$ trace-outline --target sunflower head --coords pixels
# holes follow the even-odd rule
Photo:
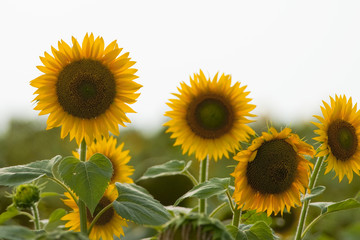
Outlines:
[[[353,180],[353,172],[359,175],[360,163],[360,113],[357,109],[356,103],[353,107],[352,98],[347,99],[345,95],[338,97],[336,94],[335,99],[330,96],[330,105],[323,101],[324,106],[321,107],[321,109],[323,116],[314,116],[321,122],[319,123],[313,122],[313,124],[319,128],[314,131],[318,136],[313,139],[321,143],[317,156],[327,156],[327,164],[325,173],[329,172],[333,169],[341,182],[345,174],[350,182]]]
[[[90,240],[112,240],[114,235],[118,237],[125,234],[122,227],[127,227],[126,220],[117,214],[113,207],[111,207],[102,214],[98,219],[96,223],[95,223],[89,236]],[[77,204],[67,191],[64,195],[68,198],[62,200],[66,205],[72,209],[72,211],[60,219],[68,222],[64,225],[71,230],[78,232],[80,231],[80,216],[79,209]],[[118,197],[117,189],[114,185],[110,185],[99,202],[95,209],[93,216],[87,208],[87,223],[88,227],[89,227],[95,216],[104,208]]]
[[[130,177],[134,171],[132,166],[127,165],[131,158],[128,154],[129,154],[129,150],[123,150],[124,144],[125,143],[121,143],[118,147],[117,144],[117,139],[110,135],[109,139],[102,138],[94,142],[89,146],[88,146],[86,154],[87,154],[86,160],[90,159],[91,156],[97,153],[103,154],[105,156],[111,161],[113,168],[113,174],[109,184],[115,184],[115,182],[126,183],[133,183],[133,181]],[[79,152],[73,152],[73,155],[79,159]]]
[[[241,151],[233,158],[239,162],[232,174],[235,178],[235,189],[233,197],[240,207],[243,206],[243,210],[248,210],[253,209],[259,212],[264,211],[270,216],[273,211],[276,215],[279,212],[283,213],[285,206],[288,210],[296,205],[301,205],[300,198],[300,192],[305,193],[305,188],[307,187],[311,163],[303,157],[306,155],[314,156],[315,152],[312,146],[300,140],[299,136],[291,132],[291,128],[284,128],[281,132],[277,132],[274,128],[270,128],[269,132],[263,132],[261,136],[253,140],[252,145],[245,150]]]
[[[250,135],[255,133],[247,124],[253,122],[247,117],[255,117],[249,112],[256,106],[248,103],[252,100],[246,97],[250,93],[245,91],[246,86],[240,87],[240,83],[238,82],[231,86],[231,76],[223,74],[219,77],[217,73],[212,80],[206,78],[203,72],[200,69],[200,74],[194,74],[193,78],[190,78],[190,85],[182,83],[178,93],[173,94],[178,99],[170,99],[168,106],[173,109],[165,113],[165,116],[172,118],[163,125],[168,127],[167,131],[172,133],[171,138],[176,138],[175,145],[181,145],[183,150],[183,154],[187,153],[190,155],[195,153],[195,157],[199,160],[203,160],[207,155],[216,161],[224,156],[228,158],[229,156],[228,152],[233,152],[239,148],[239,141],[247,141]]]
[[[40,110],[40,115],[49,114],[47,122],[47,129],[62,126],[61,133],[62,139],[70,134],[70,140],[75,138],[78,144],[84,139],[88,144],[96,138],[107,137],[110,131],[118,136],[118,124],[125,126],[125,123],[130,121],[125,114],[134,111],[127,105],[135,102],[138,96],[136,92],[142,86],[133,81],[137,78],[135,74],[137,70],[131,67],[136,63],[129,58],[129,53],[120,54],[121,50],[115,40],[105,47],[103,38],[98,36],[95,40],[93,34],[86,34],[81,46],[76,39],[72,38],[72,47],[62,40],[58,42],[58,49],[51,48],[53,56],[45,52],[44,57],[40,57],[43,65],[37,67],[43,74],[29,83],[38,90],[33,94],[37,95],[34,100],[37,104],[34,110]]]
[[[35,204],[40,200],[40,191],[39,187],[34,184],[24,184],[17,186],[13,195],[12,196],[13,202],[15,206],[21,209],[27,209],[31,207]]]

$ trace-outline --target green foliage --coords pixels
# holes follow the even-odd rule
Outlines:
[[[273,232],[271,228],[266,223],[262,221],[259,221],[254,224],[247,225],[243,224],[241,224],[237,229],[236,227],[231,225],[227,226],[228,231],[229,231],[235,240],[265,240],[263,239],[270,240],[274,239],[272,240],[278,239],[278,238]]]
[[[52,166],[61,159],[61,156],[56,156],[49,160],[45,160],[37,161],[24,165],[13,166],[9,167],[1,168],[0,171],[0,185],[9,186],[14,186],[26,183],[29,183],[34,181],[45,176],[53,177],[52,172]]]
[[[168,176],[182,174],[187,170],[188,170],[191,165],[192,161],[188,161],[185,165],[185,161],[173,160],[171,160],[167,162],[166,163],[150,167],[138,181],[142,180],[146,180],[146,179],[159,177],[164,176]]]
[[[269,218],[265,212],[256,212],[256,210],[249,210],[251,211],[246,211],[246,212],[242,214],[241,218],[241,222],[245,224],[253,224],[259,221],[262,221],[269,225],[272,223],[272,220],[270,216]]]
[[[60,219],[67,214],[66,210],[61,208],[57,208],[59,209],[54,210],[49,217],[48,221],[44,228],[47,232],[50,232],[56,230],[57,227],[64,224],[66,222]]]
[[[9,226],[0,226],[0,239],[15,240],[31,240],[35,239],[36,235],[36,233],[27,228],[22,226],[11,225]]]
[[[224,193],[227,190],[230,183],[230,178],[211,178],[211,179],[200,184],[192,188],[192,189],[182,196],[176,201],[174,205],[178,205],[180,202],[186,198],[191,197],[196,197],[202,199],[208,198],[217,195]]]
[[[13,205],[9,205],[6,210],[6,211],[1,214],[0,215],[0,225],[1,225],[8,220],[20,214],[20,211]]]
[[[321,214],[336,212],[337,211],[351,209],[360,207],[360,202],[353,198],[352,198],[337,202],[316,202],[309,204],[312,206],[314,206],[320,208],[321,212]]]
[[[138,224],[149,225],[154,226],[161,225],[168,221],[171,217],[167,210],[156,200],[143,188],[134,184],[117,183],[117,181],[116,186],[119,194],[117,199],[113,204],[115,211],[122,217],[127,220],[132,221]]]
[[[314,187],[316,188],[311,189],[310,193],[306,193],[306,194],[301,201],[303,202],[303,201],[314,198],[314,197],[318,196],[323,193],[326,189],[326,187],[324,186],[319,185],[319,186]]]
[[[59,174],[67,186],[69,186],[86,205],[89,209],[92,215],[100,200],[103,196],[109,182],[110,182],[113,170],[111,161],[108,158],[101,154],[97,153],[92,156],[88,161],[81,161],[74,157],[67,157],[63,159],[60,163],[58,167]]]

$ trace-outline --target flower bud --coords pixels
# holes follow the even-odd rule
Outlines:
[[[39,201],[40,197],[40,191],[38,187],[36,185],[32,184],[22,184],[17,187],[13,196],[13,201],[16,207],[23,209],[29,208],[34,204]]]

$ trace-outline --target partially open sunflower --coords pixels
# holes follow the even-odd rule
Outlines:
[[[175,145],[181,145],[184,153],[188,152],[189,156],[195,152],[195,157],[199,160],[203,160],[207,155],[216,161],[224,156],[228,158],[229,156],[228,152],[234,152],[239,146],[239,141],[247,141],[250,135],[255,133],[247,124],[253,122],[247,117],[255,117],[250,113],[256,106],[248,103],[252,100],[246,97],[250,93],[245,91],[246,86],[239,87],[241,83],[237,82],[231,87],[231,76],[223,74],[219,77],[217,73],[212,80],[206,78],[203,72],[200,69],[200,74],[194,74],[193,78],[190,78],[190,86],[182,82],[178,93],[173,94],[178,99],[170,99],[168,106],[173,109],[164,114],[172,119],[163,125],[168,126],[167,132],[172,132],[171,138],[176,138]]]
[[[141,85],[133,81],[137,78],[135,74],[137,70],[131,67],[136,63],[129,58],[129,53],[120,55],[121,50],[115,40],[105,47],[103,38],[98,36],[95,40],[93,35],[86,34],[81,47],[76,38],[72,38],[72,47],[62,40],[58,42],[58,50],[53,47],[51,48],[53,56],[45,52],[45,56],[40,58],[44,65],[36,67],[44,74],[31,81],[31,86],[36,87],[35,95],[37,95],[34,100],[37,104],[34,110],[40,110],[39,115],[49,114],[47,122],[47,129],[61,126],[61,137],[65,138],[69,133],[71,141],[74,137],[79,145],[84,138],[87,143],[91,143],[94,138],[108,137],[109,131],[117,135],[119,134],[118,124],[125,126],[124,123],[130,122],[125,113],[135,112],[127,105],[135,102],[139,95],[136,91],[140,89]]]
[[[275,215],[280,212],[282,214],[286,206],[289,212],[291,207],[301,206],[300,196],[300,192],[304,194],[308,184],[310,168],[312,164],[304,158],[304,155],[314,156],[315,152],[312,146],[301,140],[297,134],[291,133],[291,128],[284,128],[281,132],[277,132],[274,128],[270,128],[269,133],[263,132],[261,136],[253,140],[252,145],[245,150],[241,151],[233,158],[239,162],[234,171],[231,175],[235,177],[235,190],[233,196],[239,207],[243,207],[244,210],[255,210],[258,212],[266,211],[269,217],[273,211]]]
[[[133,183],[133,181],[130,177],[134,171],[132,166],[127,165],[131,158],[129,155],[129,150],[123,151],[124,143],[122,143],[117,147],[117,139],[110,135],[109,139],[103,138],[94,142],[88,146],[86,153],[86,160],[96,153],[100,153],[107,157],[111,161],[113,169],[113,174],[109,184],[115,184],[115,182],[126,183]],[[73,152],[75,157],[79,158],[79,152]]]
[[[319,123],[313,122],[313,124],[319,128],[314,132],[320,136],[313,138],[322,144],[319,149],[317,156],[327,156],[327,164],[325,174],[329,172],[333,169],[341,181],[346,174],[350,184],[353,178],[353,172],[359,175],[360,163],[360,111],[357,110],[356,103],[353,107],[351,96],[348,101],[345,95],[339,97],[335,94],[335,99],[330,96],[330,105],[323,100],[324,107],[321,107],[323,117],[319,116],[314,116],[321,122]]]
[[[98,240],[102,237],[102,240],[114,240],[114,235],[118,237],[122,235],[124,236],[124,232],[122,227],[127,227],[126,220],[117,214],[113,207],[111,207],[103,213],[94,225],[90,234],[89,237],[92,240]],[[62,201],[73,210],[69,213],[60,219],[68,222],[64,226],[68,228],[73,231],[80,232],[80,215],[78,206],[68,192],[63,194],[68,198]],[[87,208],[87,224],[88,228],[96,215],[104,208],[118,197],[118,193],[116,188],[114,185],[110,185],[106,191],[95,209],[93,216],[91,215],[89,210]]]

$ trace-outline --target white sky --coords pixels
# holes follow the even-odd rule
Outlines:
[[[169,109],[165,104],[182,81],[189,82],[189,76],[201,68],[207,76],[212,76],[217,72],[231,74],[234,81],[239,81],[246,85],[251,92],[252,103],[257,105],[255,114],[288,123],[313,120],[312,115],[320,113],[321,100],[329,101],[329,95],[344,94],[351,96],[356,103],[360,101],[360,1],[286,1],[184,1],[156,1],[152,0],[136,1],[80,1],[76,0],[56,1],[32,1],[0,0],[0,7],[0,82],[0,126],[4,127],[6,122],[12,117],[39,118],[31,102],[35,89],[29,85],[29,81],[42,74],[35,66],[41,64],[39,58],[46,51],[50,52],[51,45],[57,47],[57,41],[62,39],[70,44],[73,35],[81,42],[86,32],[93,32],[95,36],[102,35],[107,45],[116,38],[121,48],[130,52],[130,57],[138,63],[134,66],[139,69],[137,82],[143,85],[138,102],[132,106],[138,113],[128,115],[132,122],[129,126],[145,129],[158,129],[166,119],[162,114]]]

